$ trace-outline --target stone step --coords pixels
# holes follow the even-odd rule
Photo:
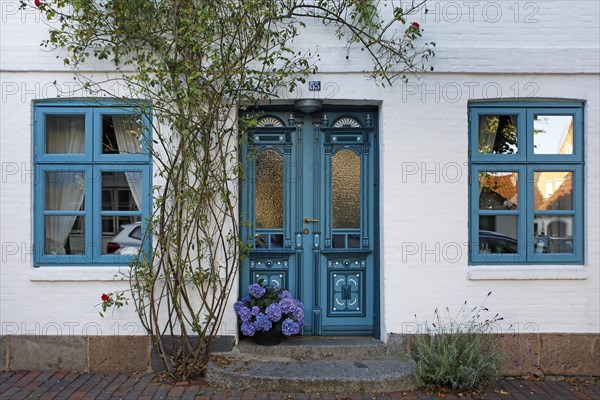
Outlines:
[[[258,345],[247,339],[242,339],[237,346],[238,351],[242,354],[251,354],[279,358],[287,358],[297,360],[358,360],[387,358],[387,349],[384,343],[371,337],[312,337],[301,336],[284,339],[279,345],[273,346],[264,346]]]
[[[320,360],[301,361],[292,359],[286,360],[271,359],[265,357],[237,355],[237,356],[221,356],[215,357],[209,362],[205,377],[209,384],[219,387],[243,390],[314,393],[319,392],[390,392],[414,389],[413,376],[416,364],[413,360],[387,359],[363,360],[334,360],[330,361]]]

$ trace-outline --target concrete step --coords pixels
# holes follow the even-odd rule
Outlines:
[[[316,360],[302,361],[290,359],[286,360],[254,356],[235,355],[214,357],[208,365],[205,377],[209,384],[219,387],[243,390],[313,393],[318,392],[389,392],[414,389],[413,376],[416,364],[413,360],[388,359],[362,360]]]
[[[284,339],[279,345],[273,346],[264,346],[258,345],[247,339],[242,339],[236,347],[241,354],[258,355],[279,358],[287,358],[297,360],[354,360],[377,359],[388,358],[386,345],[379,340],[369,337],[312,337],[300,336]]]

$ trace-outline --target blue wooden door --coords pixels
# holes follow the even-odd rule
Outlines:
[[[255,127],[250,131],[243,149],[246,173],[242,193],[242,235],[249,248],[249,255],[241,265],[241,292],[245,292],[248,284],[263,280],[286,288],[305,304],[305,318],[304,335],[378,335],[378,294],[376,210],[377,176],[376,131],[373,122],[376,118],[375,110],[348,110],[332,108],[310,115],[289,111],[263,111]]]

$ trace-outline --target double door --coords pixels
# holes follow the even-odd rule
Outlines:
[[[255,127],[249,130],[243,147],[246,175],[243,183],[241,212],[242,236],[250,250],[241,267],[241,291],[245,292],[248,284],[261,281],[286,288],[305,305],[304,335],[377,335],[378,289],[376,220],[377,172],[375,110],[328,109],[312,114],[296,113],[292,110],[262,111]]]

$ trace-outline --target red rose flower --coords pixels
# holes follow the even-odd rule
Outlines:
[[[34,0],[34,2],[35,6],[39,8],[41,3],[41,0]]]
[[[110,298],[109,295],[105,294],[102,294],[101,299],[104,303],[105,302],[109,301]]]
[[[417,28],[418,29],[420,28],[420,24],[418,22],[414,22],[410,25]]]

